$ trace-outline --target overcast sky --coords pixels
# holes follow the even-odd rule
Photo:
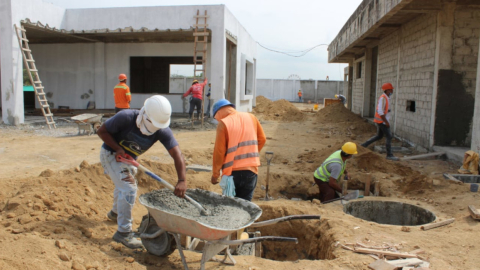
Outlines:
[[[174,5],[225,4],[227,7],[258,43],[260,43],[266,47],[282,51],[301,51],[315,46],[319,44],[329,44],[335,37],[348,19],[361,2],[361,0],[302,0],[290,1],[278,0],[274,1],[266,0],[225,0],[221,1],[215,0],[134,0],[42,0],[66,8],[87,8]],[[309,79],[324,80],[328,75],[331,80],[343,80],[343,69],[346,64],[328,64],[328,57],[327,46],[321,46],[313,50],[304,56],[296,58],[268,51],[257,45],[257,78],[285,79],[294,74],[303,79]]]

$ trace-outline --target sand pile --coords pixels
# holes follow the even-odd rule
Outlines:
[[[263,96],[257,96],[256,101],[256,106],[253,112],[261,119],[265,120],[269,120],[290,121],[301,121],[305,119],[305,115],[298,109],[288,101],[284,99],[278,100],[273,102]]]
[[[376,130],[375,126],[370,124],[363,118],[347,109],[344,105],[340,103],[336,103],[323,108],[317,114],[317,118],[319,122],[324,123],[334,123],[343,124],[344,130],[354,134],[369,133],[374,133]]]

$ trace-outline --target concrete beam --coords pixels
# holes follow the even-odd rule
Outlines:
[[[473,128],[472,129],[472,138],[471,149],[478,153],[479,151],[480,153],[480,45],[479,47],[479,51],[478,58],[476,83],[476,87],[474,111],[474,115],[472,123]]]

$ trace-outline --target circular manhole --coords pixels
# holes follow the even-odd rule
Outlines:
[[[433,222],[437,217],[430,211],[414,205],[399,202],[383,201],[356,201],[354,202],[350,202],[344,205],[344,212],[358,218],[382,224],[409,226],[414,226],[421,225]]]

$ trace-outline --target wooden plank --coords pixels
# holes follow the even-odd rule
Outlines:
[[[368,174],[367,177],[366,181],[365,186],[364,196],[369,196],[370,194],[370,188],[371,178],[372,178],[371,174]]]
[[[209,36],[209,32],[196,32],[198,33],[193,33],[193,36]]]
[[[445,155],[445,152],[434,152],[432,153],[424,154],[411,156],[402,158],[399,159],[401,160],[411,160],[427,158],[437,156]]]
[[[456,220],[453,218],[440,222],[434,223],[422,226],[421,227],[422,230],[428,230],[443,226],[453,223]]]
[[[194,18],[209,18],[209,16],[207,15],[198,15],[194,16]]]
[[[381,260],[376,260],[376,261],[368,265],[368,268],[374,270],[394,270],[398,268],[394,266],[385,261],[380,259]]]
[[[361,248],[355,248],[354,251],[358,253],[371,254],[380,254],[386,256],[390,256],[404,258],[417,258],[417,255],[413,254],[405,253],[400,253],[388,251],[377,250],[373,249]]]
[[[471,217],[476,220],[480,220],[480,213],[473,205],[469,205],[468,207]]]
[[[463,182],[457,179],[450,174],[445,173],[444,176],[448,178],[450,180],[457,182],[463,183]]]

